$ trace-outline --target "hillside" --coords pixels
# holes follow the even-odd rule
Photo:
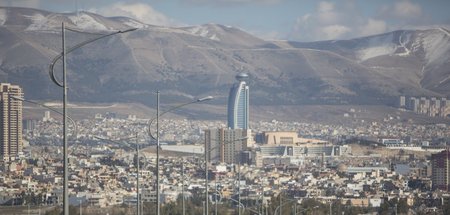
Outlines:
[[[228,92],[237,72],[248,72],[252,105],[283,105],[320,104],[394,105],[399,95],[446,97],[450,95],[450,40],[449,30],[442,28],[423,30],[406,30],[348,40],[304,43],[289,41],[266,41],[233,27],[216,24],[176,28],[148,25],[126,17],[105,17],[90,13],[56,13],[24,8],[0,8],[0,81],[14,83],[23,86],[26,97],[39,100],[60,100],[62,90],[52,83],[48,75],[48,67],[52,59],[61,52],[61,21],[70,28],[88,32],[104,33],[138,27],[136,31],[117,35],[97,41],[73,52],[68,57],[69,100],[80,102],[136,102],[148,105],[153,104],[155,91],[160,89],[166,102],[181,101],[212,94],[217,99],[212,103],[225,106]],[[67,31],[66,40],[69,47],[96,36]],[[55,69],[60,73],[62,65],[58,64]]]

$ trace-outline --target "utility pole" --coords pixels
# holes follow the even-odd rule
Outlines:
[[[217,171],[215,175],[214,174],[215,180],[215,215],[217,215],[218,209],[218,205],[217,207],[218,202],[217,198],[218,198],[217,181],[217,174],[218,176]]]
[[[140,168],[140,162],[139,157],[140,159],[139,153],[138,136],[137,131],[135,135],[136,140],[135,140],[137,156],[137,209],[137,215],[140,215],[140,199],[139,186]]]
[[[185,215],[185,203],[184,188],[185,184],[184,181],[185,183],[184,170],[184,160],[182,157],[182,168],[181,166],[182,170],[181,169],[182,173],[182,211],[183,209],[182,214]]]
[[[64,153],[63,159],[64,171],[63,188],[63,209],[64,215],[69,215],[69,204],[68,197],[69,199],[68,188],[68,153],[67,130],[67,124],[66,126],[67,118],[67,83],[66,60],[65,37],[65,25],[63,21],[62,26],[62,47],[63,51],[62,52],[63,74],[63,155]]]
[[[159,120],[159,107],[160,91],[157,91],[157,114],[156,118],[157,122],[157,145],[156,156],[157,156],[156,160],[156,164],[157,178],[156,177],[157,182],[157,186],[156,190],[157,192],[156,196],[157,200],[157,215],[160,215],[160,185],[159,187],[160,179],[159,158],[160,142]]]
[[[328,214],[332,215],[332,202],[330,202],[329,209],[330,209],[330,213]]]
[[[282,213],[282,192],[281,191],[279,196],[280,196],[279,200],[280,214],[281,215]]]
[[[241,194],[240,187],[240,182],[241,184],[240,177],[240,161],[239,159],[238,168],[238,205],[239,203],[238,210],[238,214],[241,215],[241,199],[240,192]]]
[[[207,141],[205,141],[204,149],[205,159],[205,214],[208,215],[209,211],[209,207],[208,202],[209,202],[208,195],[208,158],[209,148],[207,146]]]

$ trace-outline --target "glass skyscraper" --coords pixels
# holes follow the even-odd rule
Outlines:
[[[228,127],[231,129],[248,129],[249,115],[249,88],[245,81],[249,76],[245,73],[240,73],[235,76],[238,81],[239,82],[234,84],[230,91],[228,103]]]

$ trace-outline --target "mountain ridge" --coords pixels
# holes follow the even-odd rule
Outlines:
[[[68,56],[68,66],[69,96],[72,100],[84,102],[140,102],[147,105],[152,104],[151,98],[156,90],[164,91],[169,102],[186,100],[211,94],[217,97],[216,104],[226,104],[226,98],[236,73],[248,72],[252,105],[342,104],[374,104],[393,105],[399,95],[446,97],[450,95],[450,38],[448,29],[402,30],[366,37],[344,40],[310,42],[280,41],[266,41],[237,28],[216,24],[182,27],[170,27],[149,25],[127,17],[106,17],[88,12],[76,13],[54,13],[35,9],[2,7],[0,11],[0,53],[0,81],[22,85],[27,97],[34,99],[60,99],[60,90],[48,78],[48,66],[52,58],[61,52],[61,21],[67,22],[67,27],[96,32],[107,32],[137,27],[139,30],[102,39],[75,51]],[[67,32],[67,46],[71,46],[93,36]]]

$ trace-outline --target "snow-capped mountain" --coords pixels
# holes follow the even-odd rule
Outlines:
[[[287,104],[393,104],[398,95],[425,96],[450,96],[450,37],[447,28],[432,28],[425,30],[405,30],[349,40],[327,41],[305,43],[288,41],[265,41],[237,28],[215,24],[187,27],[170,27],[149,25],[127,17],[105,17],[88,12],[74,13],[56,13],[24,8],[0,8],[0,81],[23,85],[26,96],[33,99],[55,99],[60,97],[60,91],[48,78],[48,68],[50,61],[61,52],[61,23],[72,29],[97,33],[104,33],[138,27],[138,30],[101,39],[69,54],[68,59],[70,98],[77,101],[112,102],[129,101],[146,103],[157,89],[165,93],[168,100],[177,100],[213,94],[219,97],[216,103],[225,104],[229,88],[235,81],[234,76],[240,72],[248,73],[253,105],[264,104],[274,105]],[[66,45],[70,47],[96,35],[66,31]]]

